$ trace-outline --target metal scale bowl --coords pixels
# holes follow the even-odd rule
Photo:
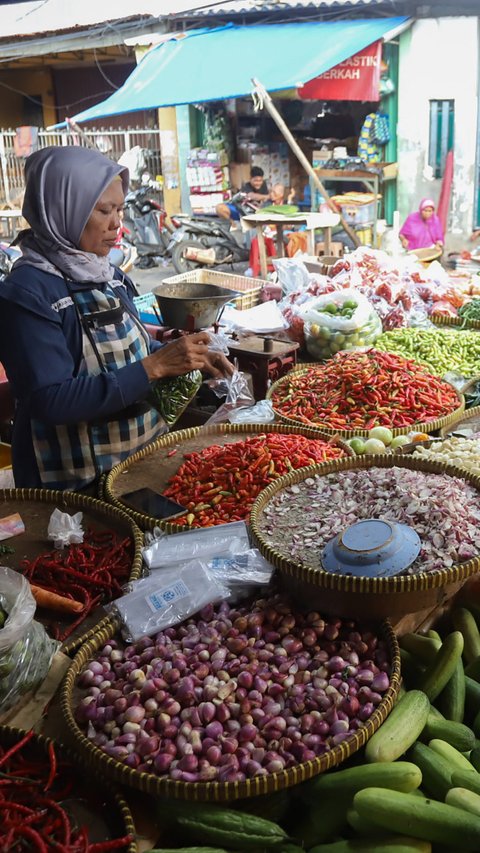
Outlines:
[[[208,328],[212,326],[219,321],[224,305],[239,296],[239,292],[215,285],[203,284],[192,282],[179,282],[172,284],[163,284],[153,289],[165,325],[175,329],[193,332]]]

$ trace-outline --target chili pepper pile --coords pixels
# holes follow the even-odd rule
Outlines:
[[[323,365],[313,367],[301,373],[292,373],[281,383],[272,396],[273,408],[282,415],[305,424],[342,430],[349,429],[370,429],[376,426],[386,426],[394,428],[406,428],[418,423],[427,423],[453,412],[460,404],[453,388],[446,382],[429,374],[425,368],[412,361],[396,355],[371,349],[365,352],[340,352]]]
[[[396,329],[385,332],[376,340],[375,347],[379,350],[393,352],[404,357],[413,359],[418,363],[424,365],[435,374],[444,375],[450,371],[455,371],[467,377],[477,375],[480,371],[480,336],[477,331],[449,329],[435,329],[410,328],[406,329]]]
[[[58,763],[53,741],[48,744],[48,757],[40,757],[38,752],[32,753],[29,746],[35,732],[30,731],[8,749],[0,748],[0,851],[33,851],[44,853],[54,850],[58,853],[105,853],[109,851],[125,849],[133,839],[131,835],[98,843],[89,843],[88,828],[72,826],[71,819],[61,803],[68,797],[75,797],[74,786],[77,774],[73,767],[63,762]]]
[[[185,461],[170,480],[164,493],[187,508],[188,513],[174,520],[179,524],[187,524],[193,527],[207,527],[244,519],[248,516],[251,506],[261,490],[279,476],[305,466],[345,456],[345,451],[338,445],[319,439],[311,439],[295,434],[266,433],[223,446],[213,445],[199,452],[183,454]]]
[[[129,578],[132,560],[131,543],[129,539],[121,539],[109,531],[86,531],[83,544],[73,544],[62,550],[55,550],[44,553],[33,560],[23,560],[20,564],[19,568],[29,581],[49,591],[81,602],[84,606],[77,619],[66,627],[56,623],[52,626],[55,639],[63,642],[84,620],[93,608],[102,601],[109,601],[122,595],[122,586]]]

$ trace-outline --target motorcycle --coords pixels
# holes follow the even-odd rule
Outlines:
[[[217,220],[197,219],[185,216],[179,217],[173,215],[172,220],[177,229],[171,234],[171,239],[167,250],[171,254],[172,262],[177,272],[181,274],[200,267],[209,266],[216,266],[230,263],[245,262],[249,260],[249,251],[244,242],[244,235],[240,232],[231,232],[231,223]],[[241,215],[246,215],[256,209],[247,199],[246,194],[239,193],[232,198],[232,202],[238,202],[242,205],[240,209]]]
[[[149,179],[145,183],[136,189],[129,191],[125,198],[125,206],[122,225],[123,239],[135,247],[138,255],[136,265],[140,267],[148,267],[156,265],[167,253],[173,229],[166,222],[167,213],[160,203],[152,197],[152,190],[159,190],[159,184]]]

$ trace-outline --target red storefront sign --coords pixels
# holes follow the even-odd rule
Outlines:
[[[378,40],[361,51],[308,82],[298,90],[299,97],[303,99],[316,100],[342,100],[379,101],[379,87],[381,71],[381,54],[382,42]]]

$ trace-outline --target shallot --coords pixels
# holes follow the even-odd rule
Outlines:
[[[410,574],[447,568],[473,557],[480,551],[480,493],[463,479],[445,474],[428,473],[399,467],[372,469],[354,470],[310,477],[277,493],[268,503],[260,520],[260,528],[276,551],[291,559],[321,569],[321,556],[323,548],[332,538],[357,521],[372,518],[381,518],[409,525],[416,531],[422,542],[420,554],[408,570]]]
[[[387,645],[370,630],[362,630],[353,622],[322,618],[317,612],[296,612],[284,598],[274,595],[245,605],[231,606],[225,601],[215,609],[211,605],[187,621],[122,649],[118,643],[106,645],[81,673],[77,684],[86,691],[75,709],[76,720],[92,743],[110,756],[135,769],[181,781],[207,781],[234,782],[281,771],[317,757],[343,741],[367,721],[390,686]],[[100,671],[108,686],[103,690],[91,682]],[[230,650],[232,639],[242,641],[237,650]]]

